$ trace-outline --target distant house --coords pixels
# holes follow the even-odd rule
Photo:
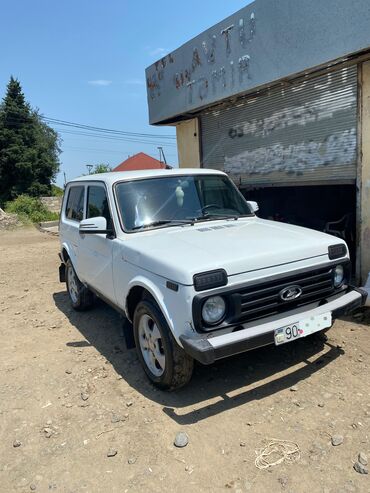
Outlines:
[[[127,171],[134,170],[157,169],[169,169],[172,167],[142,152],[139,153],[131,156],[116,167],[111,171]]]

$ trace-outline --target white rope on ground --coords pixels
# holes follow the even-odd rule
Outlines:
[[[273,466],[277,465],[283,462],[290,463],[297,462],[300,458],[300,450],[299,445],[295,443],[287,440],[271,439],[267,445],[267,446],[262,449],[256,450],[256,455],[255,464],[258,469],[266,469]]]

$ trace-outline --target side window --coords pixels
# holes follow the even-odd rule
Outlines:
[[[65,216],[69,219],[74,220],[79,222],[83,219],[84,201],[84,186],[72,186],[69,191],[65,212]]]
[[[87,209],[87,218],[102,216],[107,220],[107,226],[109,230],[112,226],[111,216],[109,209],[107,196],[105,188],[101,186],[88,186]]]

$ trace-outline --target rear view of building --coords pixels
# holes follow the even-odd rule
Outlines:
[[[356,267],[357,278],[365,280],[370,268],[370,4],[365,0],[279,0],[258,0],[201,34],[150,67],[146,71],[150,123],[176,125],[180,166],[217,168],[228,173],[248,199],[260,202],[260,216],[292,223],[328,232],[346,240]]]

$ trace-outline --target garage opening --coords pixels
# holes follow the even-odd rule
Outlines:
[[[241,190],[246,199],[258,202],[260,209],[258,213],[258,217],[297,225],[328,233],[343,239],[347,242],[351,256],[353,272],[356,264],[356,185],[351,185],[292,186],[286,187],[262,187],[245,189]]]

